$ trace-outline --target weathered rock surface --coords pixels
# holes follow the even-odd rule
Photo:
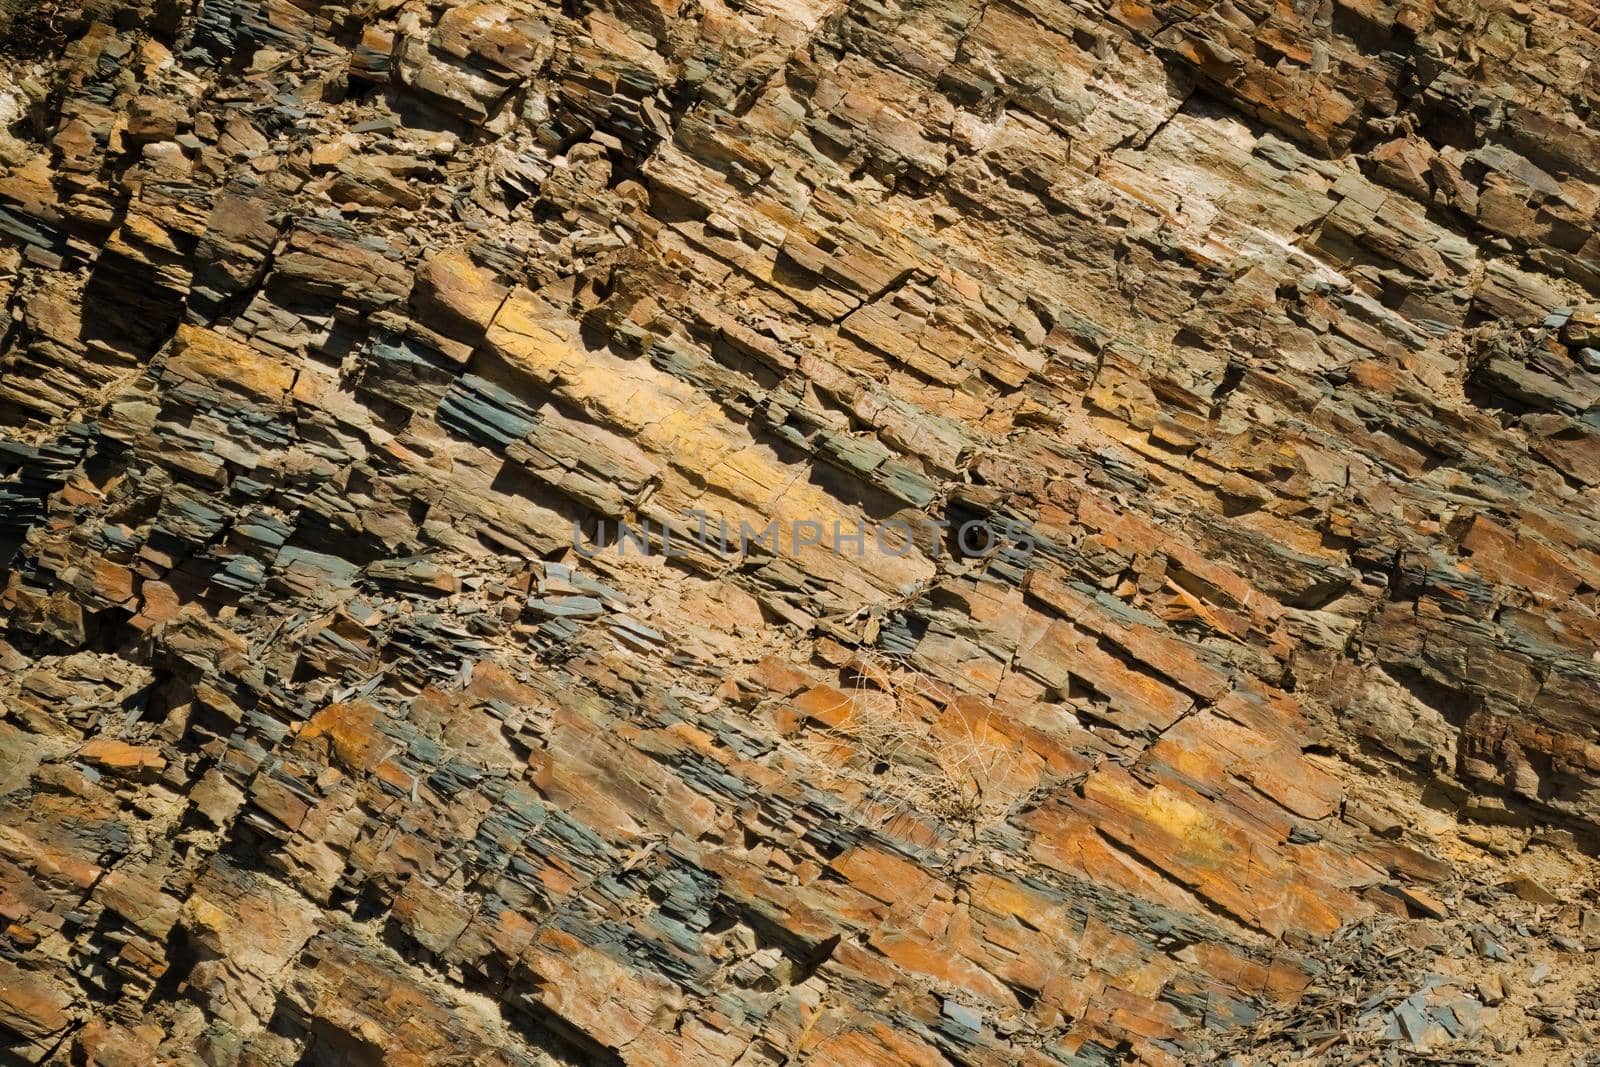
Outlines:
[[[593,4],[100,0],[15,10],[0,71],[0,1059],[81,1064],[1071,1064],[1322,1061],[1567,1062],[1600,1043],[1600,241],[1600,25],[1588,3],[1177,5],[1129,0]],[[695,537],[732,530],[730,552]]]

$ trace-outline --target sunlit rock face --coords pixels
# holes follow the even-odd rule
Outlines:
[[[1600,1045],[1596,839],[1600,812],[1600,186],[1596,9],[1582,2],[1212,4],[1014,0],[497,3],[33,0],[0,8],[0,1061],[69,1064],[1155,1065],[1263,1061],[1564,1063]]]

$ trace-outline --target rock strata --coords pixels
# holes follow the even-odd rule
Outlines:
[[[1020,0],[536,3],[16,0],[0,12],[0,1060],[76,1064],[1037,1064],[1324,1062],[1574,1062],[1600,1034],[1600,233],[1600,20],[1587,3],[1213,4]]]

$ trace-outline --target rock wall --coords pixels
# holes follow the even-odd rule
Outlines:
[[[1590,3],[1142,3],[1137,0],[626,0],[525,3],[48,0],[11,6],[0,71],[0,918],[0,1059],[73,1064],[1166,1064],[1432,1055],[1562,1064],[1600,1042],[1600,249],[1600,25]]]

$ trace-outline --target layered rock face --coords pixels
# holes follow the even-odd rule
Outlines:
[[[1585,3],[1142,3],[1135,0],[619,0],[603,3],[56,2],[11,8],[0,69],[0,379],[0,1060],[84,1064],[1172,1064],[1206,1062],[1569,1062],[1600,1044],[1596,839],[1600,824],[1600,71],[1596,8]]]

